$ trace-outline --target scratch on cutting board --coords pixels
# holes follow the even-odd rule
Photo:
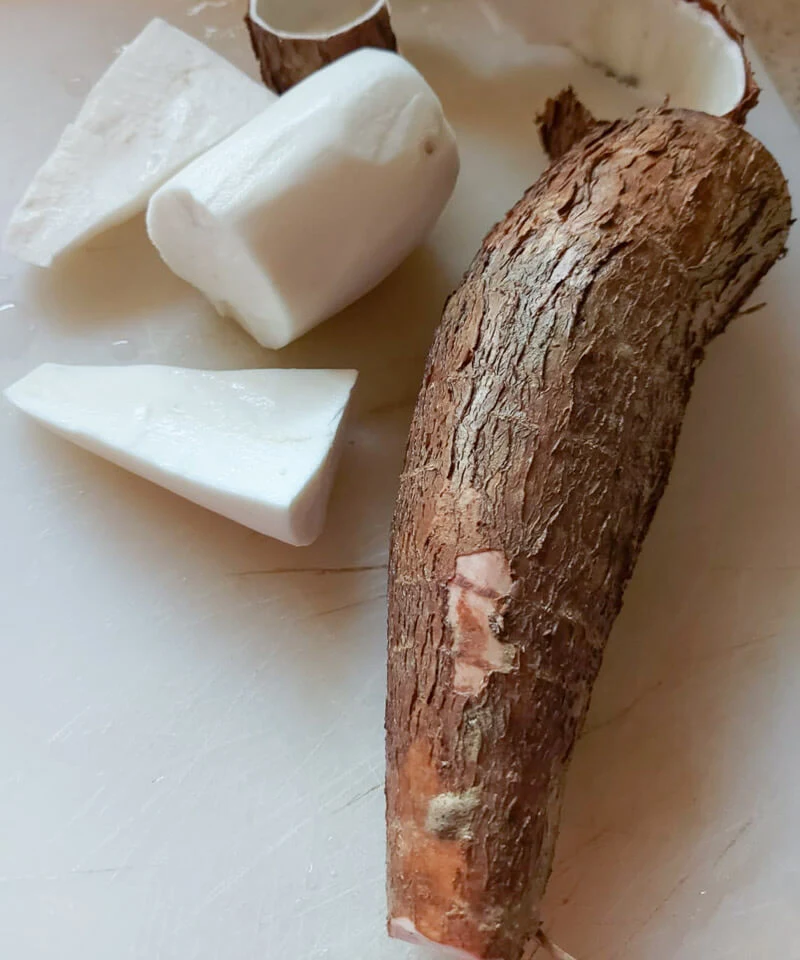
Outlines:
[[[388,595],[384,592],[377,595],[368,597],[331,608],[325,609],[311,614],[296,621],[299,623],[317,619],[338,613],[364,606],[375,601],[385,599]]]
[[[219,882],[202,900],[196,914],[200,915],[210,906],[226,894],[230,890],[245,879],[257,869],[269,855],[271,851],[266,851],[247,864],[245,868]]]
[[[597,844],[607,836],[612,835],[617,836],[624,835],[620,831],[612,830],[609,826],[604,826],[581,842],[566,856],[554,865],[557,870],[563,870],[572,864],[575,860]]]
[[[747,651],[764,645],[775,639],[779,636],[776,632],[768,635],[759,636],[745,640],[729,646],[721,646],[717,649],[712,650],[698,656],[689,660],[689,666],[703,665],[720,657],[728,656],[733,654]]]
[[[734,835],[714,861],[713,868],[716,868],[723,860],[734,848],[740,841],[753,825],[755,819],[751,817],[747,819],[744,823],[739,826]]]
[[[336,727],[331,726],[317,741],[312,748],[298,765],[294,767],[292,773],[286,777],[282,786],[271,801],[274,815],[279,818],[285,811],[294,809],[296,801],[292,795],[284,805],[283,800],[287,796],[290,787],[304,771],[310,766],[325,747],[328,741],[341,734]],[[347,771],[348,776],[352,776],[352,771]],[[335,783],[340,778],[336,778]]]
[[[191,17],[196,16],[208,9],[221,9],[229,5],[230,0],[201,0],[187,11],[187,16]]]
[[[503,30],[503,24],[496,11],[492,8],[483,0],[475,0],[476,5],[483,15],[491,29],[495,33],[500,34]]]
[[[370,416],[387,413],[408,408],[410,410],[414,407],[417,398],[416,395],[402,398],[398,400],[389,401],[375,406],[365,411],[365,416]]]
[[[75,725],[90,711],[90,707],[86,706],[54,733],[48,740],[51,745],[64,740],[68,739]]]
[[[384,784],[382,782],[352,797],[347,803],[333,811],[335,814],[341,812],[351,807],[360,801],[380,790],[383,789]]]
[[[368,778],[359,776],[356,769],[352,769],[337,776],[327,782],[328,791],[326,799],[321,809],[336,814],[346,808],[347,802],[341,803],[351,791],[353,782],[362,781]],[[331,793],[331,788],[337,787],[341,784],[344,786]],[[375,788],[370,788],[364,795],[371,794]],[[369,779],[377,772],[371,771]],[[353,798],[353,802],[361,797]]]
[[[656,693],[669,683],[679,685],[695,675],[691,672],[680,677],[676,676],[664,678],[650,685],[623,707],[610,717],[595,724],[587,726],[579,738],[583,740],[606,728],[618,723],[624,719],[639,706],[650,695]],[[776,639],[780,635],[774,633],[750,638],[729,646],[721,646],[717,649],[711,650],[689,659],[689,665],[695,669],[709,664],[721,657],[725,657],[755,649]]]
[[[142,868],[131,865],[121,865],[116,867],[94,868],[77,868],[64,874],[26,875],[0,876],[0,884],[8,884],[30,882],[57,882],[66,881],[80,877],[103,875],[110,875],[114,876],[120,873],[133,871]]]
[[[609,956],[609,960],[613,960],[624,955],[627,949],[636,939],[650,924],[668,904],[673,898],[684,886],[690,878],[692,874],[688,873],[682,876],[672,887],[645,919],[641,922],[621,946],[619,950],[617,950]]]
[[[284,846],[297,835],[316,822],[320,814],[326,811],[331,804],[327,801],[319,808],[296,822],[278,839],[272,843],[238,872],[220,881],[203,899],[198,909],[198,914],[205,910],[257,870],[264,861],[272,857],[277,850]]]
[[[354,893],[365,890],[377,885],[382,885],[386,882],[383,876],[377,876],[365,882],[360,882],[336,893],[322,900],[313,900],[303,909],[297,912],[294,916],[298,919],[306,915],[330,906],[343,900],[350,896]]]
[[[637,708],[649,695],[658,691],[665,685],[666,681],[662,679],[646,688],[625,706],[610,717],[586,728],[581,735],[582,740],[587,738],[600,731],[621,721]]]
[[[339,798],[335,796],[326,799],[314,812],[295,823],[278,838],[270,847],[270,852],[273,853],[283,847],[299,833],[300,833],[308,826],[316,822],[322,814],[332,812],[332,805]],[[340,777],[336,780],[344,779],[344,777]]]
[[[382,571],[388,569],[388,563],[382,564],[333,568],[279,568],[228,573],[228,576],[236,578],[259,577],[302,574],[320,576],[340,574],[350,574],[363,572]]]
[[[291,787],[296,784],[301,774],[311,766],[319,755],[326,750],[329,742],[341,735],[341,731],[333,725],[317,741],[312,748],[285,779],[282,786],[270,802],[272,820],[277,823],[283,823],[286,815],[296,811],[297,801],[295,793],[291,792]],[[344,800],[352,788],[354,782],[361,783],[368,782],[374,778],[380,779],[383,774],[383,762],[365,761],[355,766],[344,769],[326,783],[329,793],[319,812],[329,810],[334,814],[339,810],[334,805]],[[346,784],[342,790],[335,789],[342,783]],[[367,768],[362,775],[361,768]]]
[[[104,793],[106,789],[105,785],[100,785],[95,791],[89,799],[70,817],[69,824],[73,825],[78,822],[87,815],[97,801]]]

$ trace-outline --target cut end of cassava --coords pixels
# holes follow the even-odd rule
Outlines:
[[[749,113],[757,104],[760,96],[760,89],[755,79],[753,68],[745,48],[745,37],[733,24],[724,11],[712,0],[684,0],[684,2],[695,5],[703,13],[711,17],[716,23],[719,30],[727,37],[728,55],[734,65],[734,71],[740,74],[738,89],[733,87],[731,94],[737,98],[727,111],[720,114],[739,124],[744,124]]]
[[[418,931],[416,925],[410,918],[392,918],[389,923],[389,935],[393,938],[425,949],[443,960],[486,960],[483,957],[455,946],[444,944],[430,939]],[[543,950],[545,955],[553,960],[576,960],[550,940],[544,932],[540,932],[524,953],[524,960],[530,960]]]
[[[745,48],[744,38],[715,0],[613,0],[598,32],[597,61],[625,82],[643,87],[646,91],[667,97],[672,105],[699,110],[743,124],[749,112],[756,104],[760,93]]]
[[[434,951],[442,958],[450,958],[450,960],[482,960],[473,954],[462,949],[433,941],[419,932],[411,918],[394,918],[389,921],[389,934],[392,938]]]
[[[389,7],[385,0],[305,0],[250,0],[250,8],[245,20],[265,84],[277,93],[282,93],[328,64],[360,48],[369,47],[397,51],[397,41],[392,28]]]
[[[529,41],[565,45],[590,64],[601,69],[624,84],[638,88],[655,103],[666,98],[671,106],[697,110],[743,123],[758,99],[759,91],[745,47],[744,38],[715,0],[562,0],[557,4],[543,4],[534,11],[521,0],[497,0],[501,10],[506,10],[512,28],[522,31]]]
[[[606,121],[595,118],[578,97],[570,86],[555,97],[548,99],[542,112],[536,119],[543,148],[552,162],[556,161],[591,133],[601,131],[608,126]],[[716,18],[718,24],[738,53],[731,53],[732,57],[740,56],[743,81],[742,94],[734,107],[721,115],[735,123],[743,126],[749,112],[757,103],[761,91],[753,78],[752,67],[744,49],[744,38],[711,0],[678,0],[683,4],[696,5],[704,14]]]

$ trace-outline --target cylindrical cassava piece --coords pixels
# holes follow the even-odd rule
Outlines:
[[[453,191],[460,167],[454,133],[446,120],[437,96],[416,69],[400,56],[383,51],[361,50],[318,72],[277,100],[275,105],[170,180],[150,201],[147,218],[149,235],[171,270],[201,290],[222,314],[235,317],[263,346],[279,349],[367,293],[397,267],[432,229]]]
[[[413,424],[394,524],[390,574],[387,775],[390,933],[413,942],[443,944],[462,957],[521,960],[533,953],[540,924],[540,903],[551,869],[565,774],[613,623],[668,476],[696,369],[709,342],[722,331],[785,248],[791,203],[782,173],[766,149],[730,121],[687,111],[648,111],[592,132],[551,167],[484,242],[461,287],[449,301],[430,356]]]
[[[396,52],[397,42],[391,24],[389,8],[386,0],[334,0],[250,0],[250,8],[245,20],[255,55],[259,61],[264,83],[277,93],[282,93],[320,68],[362,47],[373,47]]]

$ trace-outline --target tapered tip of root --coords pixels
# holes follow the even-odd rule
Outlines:
[[[407,918],[392,918],[389,923],[389,935],[393,938],[438,952],[440,956],[457,960],[481,960],[477,956],[462,949],[433,941],[418,932],[413,921]]]

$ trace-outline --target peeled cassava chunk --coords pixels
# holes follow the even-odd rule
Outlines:
[[[363,49],[310,76],[280,98],[275,105],[170,180],[152,197],[147,216],[148,233],[166,263],[175,273],[201,290],[222,314],[236,318],[262,345],[278,350],[367,293],[395,269],[428,234],[451,196],[460,167],[455,137],[430,86],[409,63],[394,53]]]
[[[143,211],[155,190],[183,166],[275,102],[276,97],[206,46],[160,19],[155,19],[127,46],[93,88],[75,120],[65,130],[53,154],[44,163],[12,215],[4,240],[4,249],[25,261],[46,268],[55,258],[113,226]]]
[[[542,940],[540,906],[553,861],[565,776],[610,633],[656,507],[667,483],[695,372],[708,344],[725,329],[785,247],[791,214],[787,183],[767,150],[732,121],[684,110],[643,111],[631,120],[593,127],[586,113],[567,106],[548,115],[579,118],[574,138],[548,130],[563,154],[487,237],[459,289],[450,299],[432,347],[413,423],[394,522],[390,569],[387,734],[387,819],[389,920],[392,936],[482,960],[527,960]]]
[[[203,371],[164,366],[92,367],[44,364],[7,390],[6,397],[17,407],[59,435],[96,454],[198,504],[261,533],[294,545],[313,543],[323,529],[332,484],[341,449],[342,424],[357,375],[349,370],[289,370]]]

